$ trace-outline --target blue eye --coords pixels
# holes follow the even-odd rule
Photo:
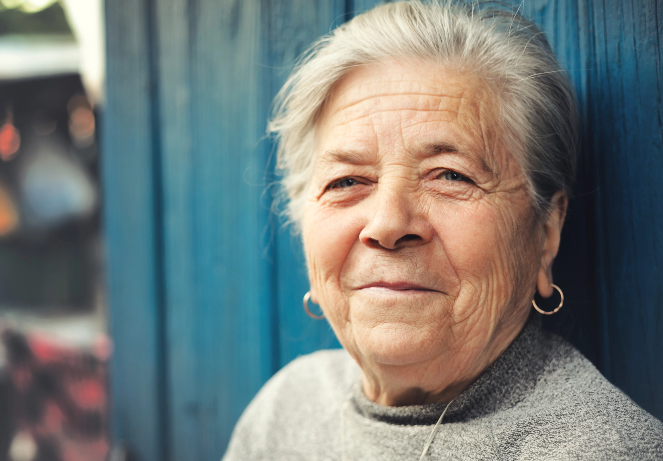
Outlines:
[[[445,179],[449,181],[469,181],[469,179],[462,175],[456,172],[452,171],[445,171],[441,176]]]
[[[354,186],[360,183],[356,179],[352,178],[343,178],[334,182],[328,187],[329,189],[340,188],[345,188]]]

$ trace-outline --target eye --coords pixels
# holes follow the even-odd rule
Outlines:
[[[457,172],[450,170],[446,170],[438,176],[438,179],[444,179],[448,181],[461,182],[466,182],[473,183],[470,179],[463,175]]]
[[[327,190],[332,189],[346,188],[361,184],[357,179],[350,177],[346,177],[337,180],[333,182],[327,186]]]

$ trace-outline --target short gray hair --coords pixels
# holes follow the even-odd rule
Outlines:
[[[312,174],[315,157],[315,127],[318,116],[333,86],[354,68],[391,59],[418,59],[451,65],[455,68],[482,77],[495,93],[499,103],[499,124],[506,147],[519,162],[527,178],[534,208],[537,214],[544,216],[550,207],[550,200],[556,191],[569,192],[574,177],[577,154],[578,122],[577,102],[571,82],[556,58],[545,36],[533,23],[510,11],[450,0],[414,0],[384,4],[358,16],[321,38],[303,55],[276,98],[273,116],[267,128],[278,139],[277,168],[282,176],[281,185],[282,196],[287,200],[285,215],[298,231],[301,222],[308,185]]]

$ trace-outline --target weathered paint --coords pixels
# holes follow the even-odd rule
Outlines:
[[[308,285],[300,243],[270,211],[271,192],[274,146],[263,134],[271,100],[299,54],[320,34],[380,2],[369,0],[118,0],[107,3],[108,39],[108,98],[104,126],[104,179],[111,323],[115,344],[113,395],[115,437],[126,441],[142,461],[217,460],[223,452],[233,426],[246,404],[269,376],[293,358],[319,348],[338,346],[327,323],[307,318],[300,305]],[[663,148],[661,124],[661,5],[655,0],[534,0],[513,5],[542,26],[576,85],[582,113],[583,141],[576,196],[571,208],[555,270],[556,281],[565,290],[567,305],[547,326],[570,337],[608,377],[647,410],[663,418],[663,274]]]

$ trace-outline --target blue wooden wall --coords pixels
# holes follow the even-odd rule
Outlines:
[[[126,443],[140,461],[213,461],[223,454],[234,423],[257,390],[279,368],[298,355],[337,344],[327,322],[308,319],[301,308],[301,298],[308,288],[300,245],[270,212],[274,145],[263,136],[270,103],[297,56],[319,35],[379,2],[371,0],[117,0],[106,2],[108,46],[107,105],[104,115],[103,166],[110,316],[115,348],[112,377],[114,437]],[[555,270],[556,280],[568,296],[567,306],[546,326],[571,338],[613,382],[654,415],[663,418],[663,230],[663,155],[661,101],[663,5],[654,0],[526,0],[520,10],[541,25],[575,82],[582,108],[583,150],[578,185]]]

